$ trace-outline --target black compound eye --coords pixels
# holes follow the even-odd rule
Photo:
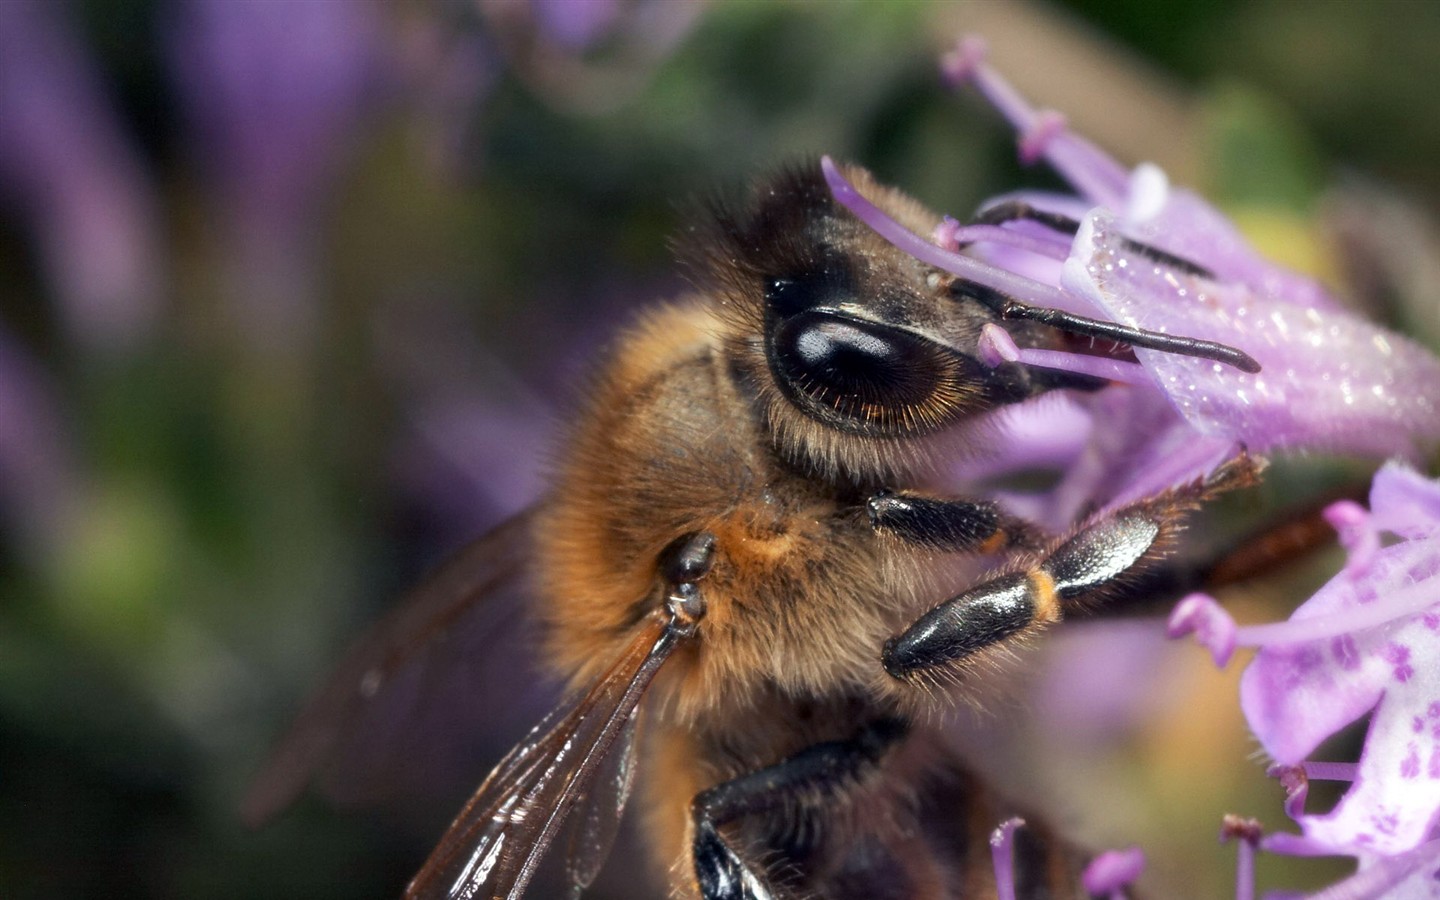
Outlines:
[[[875,401],[912,402],[929,392],[914,364],[924,361],[926,355],[909,334],[823,316],[806,316],[782,329],[781,348],[787,352],[789,372],[816,387],[822,387],[839,396],[862,396]]]
[[[812,310],[794,315],[775,325],[769,354],[772,371],[783,391],[809,414],[843,430],[873,434],[893,434],[921,432],[945,421],[963,395],[962,359],[947,349],[911,332],[830,312]]]
[[[772,280],[766,285],[765,294],[766,304],[772,312],[781,317],[788,317],[805,310],[815,305],[815,286],[812,279],[778,278]]]
[[[845,266],[836,264],[824,266],[802,274],[770,279],[765,286],[765,302],[770,313],[781,318],[787,318],[818,307],[839,305],[852,293],[852,287],[849,271]]]

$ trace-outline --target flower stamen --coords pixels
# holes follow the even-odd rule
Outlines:
[[[997,900],[1017,900],[1013,850],[1014,834],[1017,829],[1025,825],[1025,821],[1018,817],[1012,817],[999,825],[992,833],[990,841],[995,879]]]
[[[1254,900],[1255,890],[1254,856],[1263,836],[1263,830],[1257,819],[1228,814],[1223,819],[1219,838],[1222,844],[1234,840],[1238,841],[1237,854],[1235,900]]]
[[[1054,369],[1099,378],[1118,383],[1141,385],[1147,383],[1148,377],[1141,366],[1137,364],[1105,357],[1070,353],[1059,351],[1018,347],[1008,332],[990,322],[983,327],[978,345],[981,361],[992,368],[1004,362],[1017,362],[1032,367]]]
[[[1029,164],[1044,159],[1080,193],[1093,203],[1119,209],[1123,208],[1130,174],[1100,149],[1068,129],[1063,116],[1051,111],[1036,111],[1014,87],[985,62],[987,47],[982,39],[972,35],[963,37],[942,62],[942,71],[952,86],[971,84],[1010,122],[1020,136],[1021,161]]]

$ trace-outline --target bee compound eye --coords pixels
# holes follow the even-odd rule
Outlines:
[[[770,353],[771,369],[782,389],[804,408],[826,421],[865,431],[890,431],[905,422],[925,422],[945,410],[944,392],[955,383],[956,365],[947,349],[907,330],[824,311],[807,311],[783,320],[774,330]]]
[[[776,278],[770,280],[765,286],[765,298],[768,308],[777,314],[783,316],[793,315],[813,305],[815,292],[809,280],[792,278]]]
[[[851,274],[847,266],[842,263],[832,261],[800,273],[771,278],[766,281],[764,287],[765,304],[769,312],[781,318],[788,318],[809,310],[834,306],[852,295],[854,291]]]

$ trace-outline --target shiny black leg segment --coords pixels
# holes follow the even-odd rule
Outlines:
[[[976,224],[998,225],[1022,219],[1036,222],[1053,231],[1073,236],[1078,232],[1080,223],[1075,219],[1065,215],[1041,210],[1021,201],[1009,201],[987,208],[972,220]],[[1122,240],[1127,249],[1168,268],[1207,279],[1213,279],[1214,275],[1210,270],[1192,261],[1145,243],[1126,238]]]
[[[1007,548],[1034,546],[1037,539],[1036,531],[1022,520],[1006,515],[993,503],[930,497],[912,492],[885,492],[872,496],[866,504],[871,526],[877,531],[894,537],[910,544],[938,551],[992,552]]]
[[[906,678],[958,661],[1021,632],[1054,623],[1069,610],[1141,584],[1145,575],[1167,554],[1187,515],[1204,501],[1225,490],[1253,484],[1259,471],[1257,465],[1244,455],[1207,478],[1130,505],[1089,524],[1059,544],[1033,569],[997,576],[933,608],[899,636],[886,642],[882,655],[883,666],[894,678]]]
[[[702,900],[775,900],[776,896],[758,875],[745,864],[719,833],[713,821],[697,818],[693,846],[693,864]]]
[[[1163,522],[1160,517],[1172,511],[1153,509],[1150,504],[1141,504],[1123,510],[1084,529],[1058,547],[1042,564],[1039,570],[1050,583],[1048,587],[1062,603],[1078,600],[1094,591],[1112,586],[1147,556],[1159,538]]]
[[[1089,526],[1059,546],[1033,570],[1002,575],[965,592],[932,609],[898,637],[886,642],[882,659],[887,672],[898,678],[959,660],[1036,625],[1048,624],[1061,619],[1063,605],[1114,585],[1150,552],[1163,527],[1147,504],[1129,508]]]
[[[1003,320],[1019,320],[1032,321],[1077,335],[1104,339],[1136,347],[1221,362],[1248,373],[1260,372],[1261,366],[1255,359],[1237,348],[1211,341],[1138,329],[1112,322],[1080,316],[1057,309],[1032,306],[987,286],[958,277],[950,286],[950,295],[956,299],[972,299],[987,307]]]
[[[882,652],[882,661],[887,673],[898,679],[966,657],[981,649],[995,644],[1031,626],[1037,618],[1037,592],[1027,573],[1016,573],[998,577],[939,605],[923,616],[901,635],[887,641]]]
[[[745,863],[718,830],[726,824],[754,814],[768,812],[800,800],[816,803],[833,797],[880,762],[888,750],[908,733],[908,724],[898,719],[883,719],[870,724],[852,739],[819,743],[805,749],[786,760],[707,789],[694,798],[690,807],[694,824],[693,862],[702,900],[775,900],[778,895]]]

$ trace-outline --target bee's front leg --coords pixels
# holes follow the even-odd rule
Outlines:
[[[886,670],[895,678],[906,679],[961,662],[971,655],[1015,636],[1059,621],[1067,610],[1107,598],[1118,590],[1134,585],[1168,554],[1189,513],[1220,492],[1255,483],[1259,466],[1243,455],[1209,477],[1132,504],[1088,523],[1072,536],[1060,542],[1030,568],[996,576],[934,607],[901,634],[886,642],[882,657]]]
[[[939,498],[915,492],[883,491],[869,498],[866,507],[870,522],[875,531],[915,546],[937,551],[987,553],[1010,549],[1037,547],[1040,540],[1039,531],[1023,519],[1007,515],[994,502]]]
[[[711,787],[695,796],[691,804],[694,832],[692,853],[694,870],[702,900],[777,900],[781,896],[742,858],[721,833],[721,827],[751,815],[770,812],[801,800],[812,803],[832,798],[878,765],[888,750],[908,733],[908,724],[898,719],[881,719],[867,726],[851,739],[817,743],[780,762]]]

